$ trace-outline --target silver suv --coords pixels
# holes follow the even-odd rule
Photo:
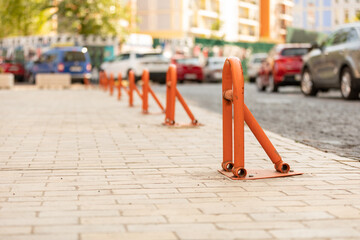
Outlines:
[[[304,63],[302,71],[301,90],[305,96],[315,96],[318,91],[326,91],[333,88],[340,89],[344,99],[356,99],[359,97],[360,85],[360,23],[352,23],[343,26],[329,36],[321,45],[313,44],[312,49],[304,58]]]

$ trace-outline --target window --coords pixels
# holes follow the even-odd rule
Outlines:
[[[326,7],[331,7],[331,0],[323,0],[323,6]]]
[[[81,52],[71,51],[66,51],[68,52],[64,52],[64,61],[67,62],[73,62],[77,61],[82,62],[86,61],[85,54]]]
[[[130,58],[130,54],[123,54],[119,55],[116,59],[118,61],[126,60]]]
[[[323,11],[323,26],[326,27],[331,27],[332,17],[332,12],[329,10],[325,11]]]
[[[282,49],[281,55],[284,56],[301,56],[306,54],[307,52],[308,54],[309,49],[307,48],[287,48],[283,50]]]
[[[52,62],[56,60],[57,56],[56,54],[52,54],[48,55],[46,60],[48,63]]]
[[[335,34],[334,33],[330,35],[329,35],[325,41],[324,40],[323,46],[331,46],[334,40]]]
[[[352,28],[348,31],[347,38],[347,42],[351,42],[358,41],[359,39],[358,33],[357,33],[356,29]]]
[[[336,32],[333,40],[332,45],[336,45],[341,44],[345,42],[346,42],[347,36],[347,31],[345,30],[338,30],[340,31]]]

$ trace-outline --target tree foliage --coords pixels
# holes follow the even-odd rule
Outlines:
[[[0,0],[0,38],[12,36],[22,36],[48,33],[52,30],[57,30],[58,33],[71,33],[87,35],[91,34],[98,35],[114,35],[119,34],[123,35],[129,32],[126,27],[121,27],[120,19],[129,21],[131,17],[129,7],[121,4],[120,0]],[[57,22],[57,29],[52,29],[52,25],[53,21]]]
[[[50,6],[47,1],[43,0],[0,0],[0,38],[10,36],[22,36],[26,35],[39,34],[46,30],[47,25],[50,14]]]
[[[118,0],[63,0],[58,3],[56,15],[57,14],[58,19],[58,31],[61,33],[68,32],[86,35],[92,34],[103,35],[111,34],[115,35],[122,31],[122,30],[119,24],[120,19],[130,19],[130,14],[127,6],[122,6]]]

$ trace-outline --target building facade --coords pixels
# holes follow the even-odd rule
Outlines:
[[[138,28],[140,33],[148,34],[155,38],[176,39],[190,37],[215,38],[231,41],[255,42],[263,38],[275,41],[283,41],[286,33],[286,25],[292,23],[292,8],[293,4],[291,0],[166,0],[136,0],[136,13],[139,21]],[[267,18],[260,18],[264,4],[268,6],[266,9],[267,13]],[[267,34],[263,32],[262,21],[267,25]]]
[[[336,29],[340,25],[350,22],[355,21],[358,15],[360,15],[360,0],[294,0],[294,8],[293,12],[294,22],[293,26],[299,28],[303,29],[328,33]]]

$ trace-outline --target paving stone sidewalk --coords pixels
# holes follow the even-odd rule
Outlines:
[[[126,96],[120,101],[99,90],[20,90],[0,92],[0,239],[70,240],[146,239],[360,239],[360,162],[329,154],[268,132],[269,137],[283,158],[294,170],[305,172],[303,176],[247,181],[231,181],[218,173],[222,159],[222,127],[221,116],[199,108],[191,107],[195,115],[204,126],[190,129],[175,129],[161,126],[164,116],[159,114],[141,115],[140,103],[136,96],[135,108],[128,108]],[[273,169],[273,165],[250,132],[246,129],[246,168],[251,169],[262,168]],[[182,110],[177,106],[177,118],[181,122],[189,122]],[[159,112],[154,103],[150,101],[152,112]]]

